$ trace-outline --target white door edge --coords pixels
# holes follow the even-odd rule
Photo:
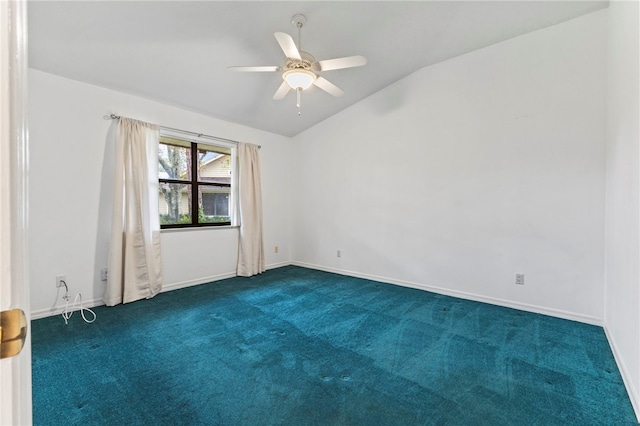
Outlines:
[[[0,1],[0,311],[18,308],[24,310],[29,321],[29,286],[27,260],[27,232],[28,214],[27,207],[28,135],[26,122],[27,84],[27,0]],[[30,329],[21,352],[15,357],[0,359],[0,425],[32,425]]]

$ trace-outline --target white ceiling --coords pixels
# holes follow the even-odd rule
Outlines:
[[[287,136],[293,136],[419,69],[501,41],[607,7],[608,1],[449,1],[255,1],[123,1],[28,1],[30,67],[42,71],[163,102],[225,120]],[[290,21],[295,13],[304,13],[308,20],[302,31],[302,46],[319,60],[362,54],[369,62],[363,67],[325,72],[321,75],[345,91],[344,97],[336,98],[315,87],[302,93],[302,116],[297,115],[294,90],[278,102],[271,98],[282,81],[279,73],[240,73],[227,70],[229,65],[282,65],[284,57],[273,35],[276,31],[289,32],[297,41],[297,31]]]

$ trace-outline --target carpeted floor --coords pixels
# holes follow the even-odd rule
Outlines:
[[[152,299],[110,308],[96,307],[97,322],[86,325],[76,313],[67,326],[59,315],[32,322],[34,424],[39,425],[555,425],[619,425],[638,424],[602,328],[381,283],[291,266],[272,270],[253,278],[234,278],[161,294]]]

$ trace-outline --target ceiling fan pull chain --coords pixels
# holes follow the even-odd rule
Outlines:
[[[297,96],[297,104],[298,114],[300,117],[301,113],[300,108],[301,104],[300,102],[301,96],[301,92],[302,90],[299,86],[296,90]]]

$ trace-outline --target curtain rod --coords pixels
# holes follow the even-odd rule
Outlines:
[[[239,144],[238,141],[213,136],[184,130],[163,126],[157,125],[162,129],[186,134],[196,136],[200,138],[205,138],[214,140],[224,142],[235,144]],[[103,117],[108,120],[120,119],[122,117],[112,113]],[[261,149],[261,145],[258,145],[258,148]]]

